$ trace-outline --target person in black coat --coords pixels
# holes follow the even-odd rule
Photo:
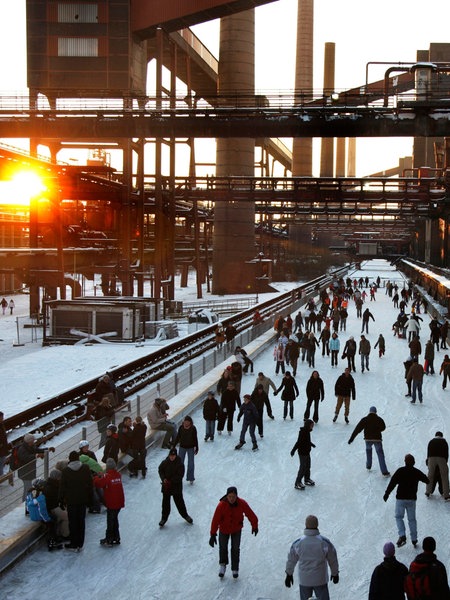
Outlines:
[[[335,393],[337,400],[333,422],[337,420],[342,404],[344,404],[345,408],[344,412],[345,422],[349,424],[350,399],[355,400],[356,396],[354,380],[350,372],[350,368],[347,367],[342,375],[339,376],[335,384]]]
[[[348,367],[351,371],[356,372],[355,363],[355,358],[357,347],[356,341],[352,335],[346,342],[344,346],[343,351],[342,358],[347,358],[348,363]]]
[[[69,456],[69,461],[68,465],[62,472],[60,486],[60,502],[67,507],[68,518],[69,520],[70,543],[65,545],[66,548],[74,551],[78,551],[84,546],[85,532],[85,519],[87,507],[93,505],[93,484],[91,472],[87,464],[82,464],[79,460],[79,456],[76,451],[72,451]]]
[[[118,426],[118,433],[119,445],[121,452],[131,454],[132,440],[132,421],[131,417],[126,416],[123,420]]]
[[[36,477],[36,457],[44,459],[44,452],[45,448],[35,446],[35,435],[27,433],[23,438],[23,442],[18,446],[17,455],[19,465],[18,466],[18,476],[23,482],[23,491],[22,500],[25,501],[28,491],[32,486],[32,482]],[[54,448],[49,449],[54,451]]]
[[[417,538],[416,505],[418,485],[420,481],[426,484],[430,483],[428,477],[418,469],[414,467],[415,459],[411,454],[407,454],[404,459],[405,465],[396,470],[389,483],[382,499],[386,502],[393,489],[397,486],[395,515],[399,536],[397,543],[398,548],[406,544],[406,531],[404,521],[405,510],[407,513],[412,545],[417,545]]]
[[[264,406],[266,406],[269,418],[274,419],[272,412],[272,407],[268,395],[264,390],[264,386],[262,384],[258,384],[251,394],[251,401],[255,406],[259,414],[259,418],[257,424],[258,432],[261,438],[263,438],[263,422]]]
[[[169,452],[169,454],[160,464],[158,470],[162,486],[162,515],[158,526],[163,527],[167,521],[171,510],[171,497],[173,497],[176,506],[180,515],[184,519],[190,524],[194,521],[187,512],[182,492],[183,482],[183,478],[185,470],[183,463],[177,454],[176,448],[172,448]]]
[[[428,573],[431,591],[429,598],[439,600],[450,600],[450,593],[446,569],[443,563],[437,559],[435,552],[436,546],[436,542],[434,538],[430,536],[424,538],[422,545],[423,553],[419,554],[410,565],[409,573],[419,575],[422,570]],[[408,591],[408,575],[406,580],[406,591]]]
[[[227,389],[223,391],[221,398],[218,425],[218,432],[220,436],[224,428],[225,422],[227,423],[227,429],[229,436],[233,430],[233,418],[236,407],[240,408],[241,404],[239,393],[236,388],[234,382],[230,381],[227,385]]]
[[[310,378],[307,383],[306,390],[307,402],[306,409],[304,415],[304,420],[309,419],[310,415],[310,410],[313,403],[314,403],[314,407],[313,418],[314,423],[318,423],[319,417],[318,413],[319,401],[324,401],[324,388],[323,381],[320,377],[318,371],[314,370],[312,373]]]
[[[141,471],[143,480],[146,476],[147,469],[145,460],[147,455],[146,438],[147,427],[141,416],[136,416],[133,426],[131,440],[131,448],[133,459],[128,466],[130,477],[137,477],[139,469]]]
[[[372,466],[372,447],[375,446],[381,472],[385,477],[390,475],[386,466],[382,442],[382,431],[384,431],[386,427],[384,420],[377,415],[377,410],[375,406],[371,406],[368,415],[360,420],[350,437],[347,444],[351,444],[358,434],[363,430],[366,448],[366,466],[367,470],[370,470]]]
[[[361,333],[364,333],[364,331],[368,334],[369,319],[375,320],[373,315],[367,307],[363,312],[362,317],[362,326]]]
[[[370,583],[368,600],[404,600],[404,579],[408,572],[408,568],[402,563],[397,560],[395,556],[395,545],[391,542],[387,542],[383,548],[384,558],[383,562],[376,566],[372,574]]]
[[[112,458],[116,463],[118,462],[119,444],[119,440],[117,432],[117,427],[113,424],[109,424],[106,430],[106,442],[104,447],[104,451],[102,459],[102,462],[106,463],[107,458]]]
[[[298,397],[299,391],[295,379],[291,376],[290,371],[286,371],[281,384],[274,394],[275,396],[283,389],[281,397],[284,403],[283,419],[286,419],[289,406],[289,415],[291,419],[293,419],[294,413],[293,405],[293,401]]]
[[[203,404],[203,417],[205,421],[205,443],[209,439],[214,442],[215,426],[216,420],[218,419],[219,409],[219,405],[216,399],[213,391],[209,391],[205,400]]]
[[[311,441],[310,434],[314,427],[314,422],[309,419],[305,419],[303,427],[300,428],[297,441],[290,452],[291,456],[293,456],[297,450],[300,460],[300,464],[295,483],[295,489],[301,490],[305,490],[305,485],[314,486],[315,482],[310,477],[311,462],[310,457],[311,448],[316,447]],[[304,483],[301,481],[304,477]]]
[[[244,401],[239,410],[237,421],[239,422],[243,416],[243,423],[240,436],[240,440],[234,449],[239,450],[245,443],[245,436],[248,428],[249,430],[253,445],[252,449],[257,451],[258,447],[255,435],[255,430],[256,426],[259,421],[259,414],[255,406],[251,400],[251,396],[247,393],[244,397]]]
[[[174,446],[179,445],[179,457],[184,465],[186,453],[188,457],[187,475],[187,479],[192,485],[195,479],[194,474],[194,458],[197,454],[199,449],[197,430],[193,423],[192,419],[188,414],[184,418],[182,423],[179,428],[174,442]]]

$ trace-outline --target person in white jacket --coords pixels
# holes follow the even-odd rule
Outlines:
[[[412,337],[414,337],[414,335],[419,335],[420,329],[420,324],[418,320],[412,316],[408,319],[408,320],[406,324],[406,328],[408,335],[408,342],[410,342]]]
[[[292,543],[288,556],[285,570],[286,574],[285,583],[286,587],[291,587],[293,583],[293,575],[296,564],[298,563],[298,571],[300,595],[300,600],[309,600],[314,592],[317,600],[329,600],[328,581],[328,566],[331,572],[331,579],[336,585],[339,581],[339,567],[336,549],[328,538],[320,534],[318,527],[318,518],[314,515],[306,516],[304,535]]]

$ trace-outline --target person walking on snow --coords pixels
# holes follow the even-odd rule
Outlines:
[[[329,600],[328,581],[328,566],[331,572],[331,581],[335,584],[339,584],[339,567],[336,549],[329,539],[319,533],[318,520],[315,515],[306,516],[304,534],[292,544],[288,554],[285,570],[285,587],[291,587],[294,581],[293,576],[296,564],[298,563],[298,572],[300,596],[300,600],[310,600],[314,592],[318,600]]]
[[[315,482],[310,477],[311,462],[310,455],[311,449],[316,446],[311,441],[310,435],[314,427],[314,423],[311,419],[306,419],[303,426],[299,431],[298,438],[290,453],[292,458],[297,450],[298,453],[300,464],[294,487],[298,490],[305,490],[305,485],[314,486]],[[301,481],[304,477],[304,483]]]
[[[243,416],[243,423],[241,431],[239,443],[235,446],[235,450],[240,450],[246,442],[245,441],[245,436],[248,428],[249,429],[253,445],[252,449],[253,451],[258,450],[258,447],[255,434],[255,428],[259,421],[259,414],[255,406],[251,400],[251,396],[248,394],[244,394],[244,401],[239,410],[237,418],[238,423]]]
[[[396,470],[389,483],[382,499],[387,502],[390,494],[397,485],[395,516],[399,537],[396,545],[400,547],[406,544],[406,532],[404,520],[404,515],[406,510],[409,525],[412,544],[415,548],[418,540],[417,533],[416,509],[417,491],[419,482],[429,483],[428,477],[421,471],[414,467],[415,460],[413,455],[407,454],[404,459],[405,465]]]
[[[383,419],[377,415],[377,410],[375,406],[371,406],[369,412],[369,413],[366,417],[362,418],[356,426],[347,443],[351,444],[358,434],[363,430],[366,448],[366,466],[367,470],[370,470],[372,466],[372,447],[374,446],[377,454],[381,472],[385,477],[390,475],[386,466],[382,442],[382,431],[384,431],[386,427]]]
[[[211,524],[209,545],[213,548],[217,543],[217,531],[219,536],[219,577],[223,579],[229,562],[228,553],[228,544],[231,539],[231,566],[233,578],[238,578],[239,574],[241,533],[244,523],[244,514],[250,522],[252,529],[252,534],[256,536],[258,533],[258,518],[246,501],[238,496],[237,488],[234,486],[229,486],[226,493],[220,500],[215,510]]]

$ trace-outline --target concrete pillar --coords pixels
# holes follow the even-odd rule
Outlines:
[[[246,293],[254,291],[256,286],[254,265],[247,263],[256,256],[255,243],[255,215],[253,203],[237,200],[231,192],[228,200],[217,202],[215,206],[213,244],[213,293]],[[254,10],[249,10],[221,19],[219,61],[219,95],[225,95],[220,102],[234,106],[236,102],[245,104],[254,93],[255,37],[255,17]],[[253,176],[255,159],[254,140],[245,138],[217,139],[216,176]]]
[[[314,0],[298,0],[297,31],[296,66],[295,75],[295,89],[299,94],[299,103],[303,102],[311,97],[313,86],[313,35],[314,13]],[[292,172],[294,176],[312,176],[313,166],[313,138],[294,138],[293,143]]]
[[[334,91],[335,81],[335,44],[330,42],[325,43],[324,64],[324,84],[323,89],[324,97],[328,99]],[[333,177],[334,173],[334,138],[322,138],[321,149],[320,172],[320,177]]]

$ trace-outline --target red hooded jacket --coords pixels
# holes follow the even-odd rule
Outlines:
[[[216,508],[211,524],[211,535],[216,534],[218,529],[225,534],[231,534],[242,529],[245,515],[250,522],[253,530],[258,528],[258,519],[256,515],[252,510],[246,501],[238,496],[234,504],[229,503],[226,496],[223,496]]]
[[[125,505],[125,501],[121,475],[117,470],[108,470],[106,473],[96,476],[93,481],[95,486],[104,490],[104,503],[107,508],[112,509],[122,509]]]

